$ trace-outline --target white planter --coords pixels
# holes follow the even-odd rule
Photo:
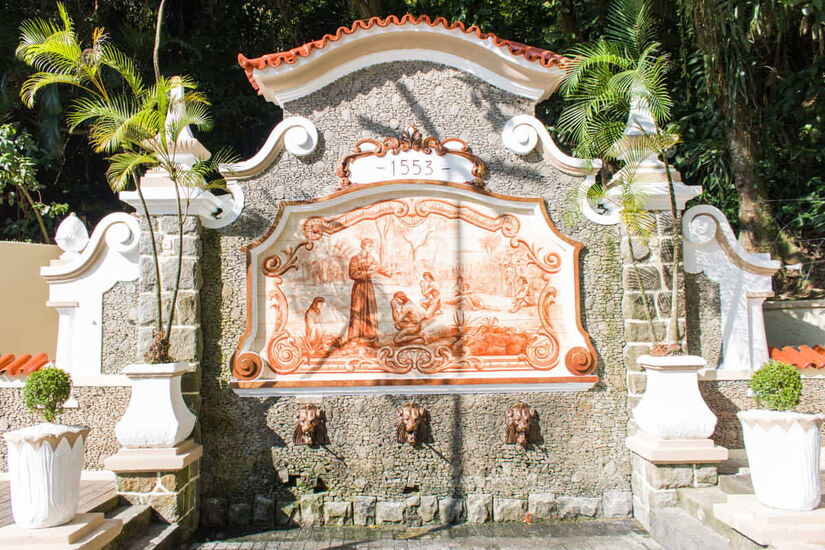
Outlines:
[[[706,366],[706,361],[699,356],[683,355],[657,357],[645,354],[637,360],[638,364],[645,369],[647,376],[645,393],[632,413],[634,419],[640,430],[650,435],[664,439],[705,439],[710,437],[714,431],[717,419],[705,402],[698,388],[698,371]]]
[[[72,426],[44,423],[38,425],[5,433],[4,437],[7,443],[13,517],[17,526],[31,529],[52,527],[67,523],[75,516],[79,497],[80,474],[84,463],[85,440],[91,428],[83,426]]]
[[[115,426],[115,434],[120,444],[127,448],[167,448],[176,446],[190,435],[194,427],[196,418],[185,404],[181,391],[181,376],[191,370],[187,363],[166,363],[164,364],[132,364],[124,368],[123,373],[132,381],[132,391],[130,401],[124,416]]]
[[[821,492],[819,465],[820,459],[820,427],[825,416],[821,414],[806,414],[787,411],[760,410],[737,412],[743,427],[744,440],[755,494],[761,504],[777,509],[802,511],[815,509],[820,504]]]

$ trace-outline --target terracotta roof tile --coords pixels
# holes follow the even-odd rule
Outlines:
[[[491,39],[497,47],[506,48],[512,56],[523,57],[526,61],[539,63],[542,67],[564,66],[569,62],[569,58],[551,51],[500,38],[493,33],[484,33],[476,26],[467,27],[461,22],[449,23],[443,16],[433,19],[426,15],[416,16],[409,14],[399,18],[393,14],[385,18],[375,17],[365,20],[357,20],[349,27],[343,26],[338,28],[335,34],[328,34],[319,39],[285,51],[273,53],[250,59],[238,53],[238,62],[245,71],[248,79],[254,88],[259,89],[252,77],[254,69],[263,69],[267,67],[278,67],[284,64],[294,64],[302,57],[307,57],[327,46],[331,42],[338,41],[345,37],[377,26],[383,28],[408,24],[417,25],[428,25],[432,27],[441,27],[447,30],[474,36],[480,41]]]
[[[32,357],[29,353],[18,356],[11,354],[0,355],[0,374],[4,374],[8,376],[21,376],[28,375],[39,370],[51,362],[45,353],[41,352]]]
[[[802,345],[797,348],[790,346],[786,346],[782,348],[770,347],[769,352],[771,359],[793,365],[800,369],[812,368],[819,369],[825,369],[825,348],[819,345],[813,347]]]

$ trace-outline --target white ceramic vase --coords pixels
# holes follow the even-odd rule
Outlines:
[[[166,363],[164,364],[132,364],[124,368],[122,372],[129,377],[132,383],[132,391],[130,401],[123,417],[115,426],[115,434],[120,444],[127,448],[170,448],[185,440],[191,433],[197,419],[185,404],[181,391],[181,376],[190,370],[188,363]]]
[[[663,439],[705,439],[710,437],[714,431],[717,421],[716,417],[706,404],[700,392],[698,384],[698,371],[706,366],[706,362],[702,357],[689,355],[659,356],[644,355],[638,358],[637,363],[646,370],[647,377],[645,393],[632,412],[633,417],[640,430],[650,435]]]
[[[806,414],[787,411],[760,410],[737,412],[743,427],[744,440],[755,494],[760,504],[777,509],[801,511],[814,509],[819,505],[821,497],[820,470],[820,427],[825,416],[821,414]]]
[[[72,426],[44,423],[39,425],[4,433],[7,444],[13,518],[17,526],[32,529],[52,527],[64,524],[71,520],[76,514],[79,497],[80,476],[84,461],[85,441],[91,428],[83,426]]]

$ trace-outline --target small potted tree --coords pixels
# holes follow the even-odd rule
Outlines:
[[[41,416],[46,422],[37,425],[5,433],[4,437],[7,443],[13,518],[19,527],[35,529],[62,525],[75,517],[79,496],[80,475],[84,461],[85,440],[90,431],[90,427],[55,424],[56,417],[62,413],[62,406],[69,397],[71,389],[71,380],[67,373],[57,368],[49,367],[33,373],[27,379],[23,389],[24,403],[28,410]]]
[[[749,462],[754,490],[758,501],[763,505],[778,509],[803,511],[816,508],[820,504],[821,492],[819,465],[820,461],[820,428],[825,415],[799,413],[791,410],[799,405],[802,386],[801,376],[794,366],[775,361],[769,361],[753,374],[749,385],[759,409],[739,412],[738,416],[743,427],[744,442]]]

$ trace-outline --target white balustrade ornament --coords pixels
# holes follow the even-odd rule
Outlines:
[[[120,444],[126,448],[173,448],[188,438],[194,428],[196,417],[187,407],[181,394],[181,376],[192,369],[188,363],[167,363],[163,364],[130,364],[122,370],[130,379],[132,383],[131,399],[124,415],[115,427],[115,434]]]
[[[126,376],[101,373],[103,340],[102,323],[104,293],[121,281],[134,281],[138,278],[139,244],[140,228],[136,217],[123,213],[115,213],[107,216],[98,223],[90,239],[78,217],[71,215],[58,227],[58,244],[67,252],[41,269],[41,275],[49,285],[49,301],[47,305],[56,309],[59,316],[55,365],[71,374],[74,384],[79,386],[96,385],[129,386]]]
[[[638,365],[645,369],[647,376],[646,390],[638,405],[633,409],[632,416],[640,432],[628,439],[628,448],[654,463],[718,462],[727,459],[727,449],[715,446],[710,438],[716,426],[717,418],[704,401],[698,387],[698,371],[706,365],[705,360],[698,356],[682,355],[658,357],[644,355],[638,359]]]
[[[758,254],[746,252],[737,241],[730,225],[722,212],[710,205],[698,205],[685,212],[682,221],[684,249],[684,268],[687,273],[703,273],[712,281],[719,285],[722,334],[722,358],[717,369],[747,373],[757,369],[769,358],[762,308],[765,298],[773,296],[772,277],[780,267],[782,263],[770,259],[769,254]]]

